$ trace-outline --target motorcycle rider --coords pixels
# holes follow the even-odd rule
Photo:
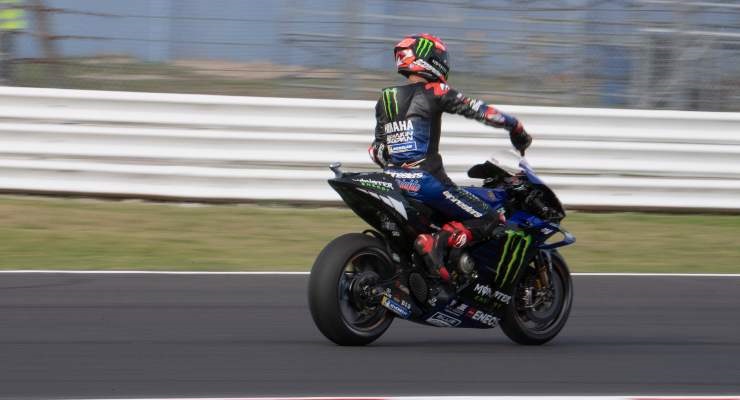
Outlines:
[[[491,126],[508,130],[512,145],[523,154],[533,140],[518,120],[481,101],[464,95],[447,84],[449,69],[447,47],[439,38],[428,34],[418,34],[404,38],[395,46],[394,51],[398,72],[407,78],[407,84],[385,88],[376,106],[376,118],[375,139],[369,148],[370,158],[388,174],[394,177],[405,194],[420,201],[445,216],[448,222],[435,234],[420,234],[415,241],[414,248],[423,258],[432,275],[446,281],[450,279],[449,272],[443,263],[449,247],[460,248],[491,239],[498,233],[504,220],[503,216],[478,197],[451,182],[444,169],[439,149],[442,112],[458,114]]]

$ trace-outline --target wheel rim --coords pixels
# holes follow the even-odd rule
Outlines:
[[[561,318],[567,295],[564,281],[560,274],[555,269],[548,272],[550,284],[545,288],[537,289],[534,284],[537,279],[535,276],[529,276],[518,286],[515,307],[516,307],[514,315],[518,324],[532,334],[537,335],[547,334],[550,329],[556,326]]]
[[[341,315],[346,325],[359,333],[370,332],[383,324],[391,317],[381,305],[366,293],[366,289],[372,287],[383,278],[391,268],[384,256],[372,251],[363,251],[356,254],[345,263],[338,281],[338,298]]]

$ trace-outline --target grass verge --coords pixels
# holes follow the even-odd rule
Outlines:
[[[8,196],[0,198],[0,216],[4,217],[0,231],[0,269],[77,269],[206,270],[279,270],[294,271],[309,270],[314,258],[327,242],[342,233],[360,231],[368,227],[349,210],[333,208],[297,208],[248,205],[182,205]],[[564,221],[564,226],[577,236],[578,243],[562,250],[575,272],[689,272],[740,273],[740,216],[724,215],[680,215],[629,213],[574,213]]]

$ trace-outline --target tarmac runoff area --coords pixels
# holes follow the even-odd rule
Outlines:
[[[740,275],[579,274],[574,277],[575,302],[569,322],[557,340],[539,348],[514,345],[498,330],[435,329],[398,320],[375,344],[361,348],[338,347],[327,341],[316,329],[307,310],[306,274],[133,273],[41,272],[0,272],[0,399],[37,398],[55,399],[94,398],[233,398],[315,396],[368,396],[381,399],[390,396],[488,395],[529,397],[479,397],[483,399],[528,398],[545,394],[539,399],[560,399],[595,395],[617,396],[580,398],[666,398],[671,395],[686,398],[740,399]]]

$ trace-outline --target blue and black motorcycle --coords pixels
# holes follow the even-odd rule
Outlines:
[[[451,282],[443,282],[427,273],[422,259],[413,251],[413,243],[418,234],[435,231],[446,222],[425,205],[403,195],[394,178],[381,172],[365,173],[344,173],[338,163],[330,166],[336,176],[328,182],[354,212],[374,228],[361,233],[349,233],[336,238],[321,251],[312,268],[309,281],[309,303],[312,316],[319,330],[330,340],[340,345],[365,345],[379,338],[396,318],[438,327],[473,328],[492,328],[500,325],[507,336],[517,343],[529,345],[543,344],[554,338],[565,325],[571,308],[573,292],[570,273],[566,262],[556,249],[574,242],[575,238],[559,226],[566,214],[558,198],[535,173],[525,160],[521,158],[518,169],[510,172],[491,161],[476,165],[467,172],[469,177],[483,180],[483,187],[467,187],[471,192],[505,214],[507,222],[506,229],[494,239],[462,250],[451,250],[445,265],[450,269]]]

